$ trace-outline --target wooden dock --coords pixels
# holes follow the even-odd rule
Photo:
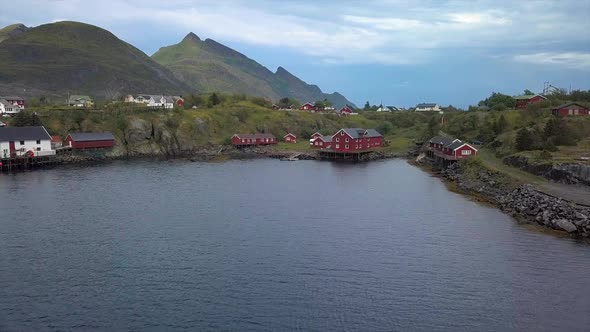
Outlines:
[[[354,152],[337,152],[333,150],[329,149],[323,149],[319,151],[319,155],[321,160],[342,161],[361,161],[368,160],[370,155],[373,151],[369,150]]]
[[[57,164],[57,159],[55,155],[50,156],[26,157],[28,156],[5,158],[0,158],[0,172],[6,172],[19,171],[45,167],[51,166]]]

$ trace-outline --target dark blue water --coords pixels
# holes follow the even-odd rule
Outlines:
[[[0,176],[0,331],[54,330],[232,330],[236,331],[261,330],[463,331],[587,331],[590,324],[590,247],[571,240],[527,230],[496,209],[480,205],[448,191],[439,180],[399,160],[347,165],[322,162],[285,162],[266,160],[217,163],[152,162],[116,163],[97,167],[58,169]]]

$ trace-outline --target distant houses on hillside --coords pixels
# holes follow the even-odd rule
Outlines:
[[[522,96],[518,96],[512,97],[516,100],[515,107],[517,109],[525,109],[528,105],[543,101],[547,99],[545,96],[541,95],[520,95]]]
[[[184,99],[179,96],[153,95],[146,94],[140,94],[136,95],[127,95],[124,100],[127,103],[143,104],[147,107],[154,108],[158,108],[171,109],[175,107],[183,107],[184,103]]]
[[[421,103],[417,105],[415,109],[415,112],[437,112],[442,113],[442,109],[441,109],[440,105],[439,105],[435,103]]]
[[[94,106],[94,102],[92,98],[86,95],[70,95],[67,101],[68,106],[74,107],[85,108],[91,108]]]
[[[15,96],[0,96],[0,116],[9,116],[14,115],[25,109],[25,101],[23,98]]]

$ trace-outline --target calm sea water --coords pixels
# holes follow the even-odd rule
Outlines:
[[[499,211],[470,201],[446,190],[442,182],[400,160],[355,164],[339,164],[324,162],[257,160],[219,163],[149,162],[116,163],[88,168],[65,168],[0,176],[0,331],[85,330],[222,330],[245,331],[251,330],[450,331],[588,331],[590,324],[590,247],[574,241],[535,232],[519,226]]]

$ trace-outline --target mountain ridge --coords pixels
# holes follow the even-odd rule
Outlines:
[[[203,40],[191,31],[184,37],[180,43],[163,47],[151,56],[154,60],[169,69],[181,80],[203,92],[225,91],[232,93],[241,93],[269,98],[276,101],[284,97],[295,98],[302,102],[311,102],[328,99],[337,107],[352,103],[339,93],[326,94],[316,85],[308,84],[285,69],[282,65],[274,72],[245,55],[210,38]]]

